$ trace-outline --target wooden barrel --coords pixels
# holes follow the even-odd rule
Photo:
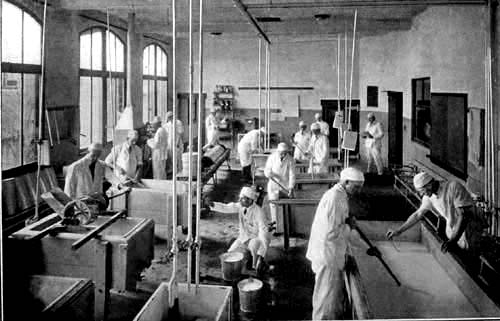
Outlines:
[[[2,210],[6,217],[7,216],[15,214],[17,210],[17,202],[16,191],[15,178],[11,178],[2,180]]]
[[[261,305],[261,299],[263,287],[262,281],[251,277],[243,280],[238,283],[239,296],[240,304],[240,310],[244,312],[251,313],[256,313]]]
[[[244,257],[243,253],[239,252],[231,252],[229,253],[225,253],[220,256],[221,262],[222,271],[223,279],[227,281],[235,281],[240,279],[243,266]]]

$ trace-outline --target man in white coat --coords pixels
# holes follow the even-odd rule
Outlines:
[[[384,135],[381,123],[377,121],[373,113],[369,112],[367,116],[368,122],[366,125],[364,134],[363,132],[361,137],[365,138],[365,145],[368,164],[367,167],[367,172],[369,173],[371,169],[372,164],[375,163],[377,170],[378,175],[382,175],[384,170],[382,158],[381,154],[382,146],[382,139]]]
[[[226,204],[217,202],[213,202],[213,206],[211,206],[211,210],[224,213],[239,213],[239,236],[233,243],[227,251],[232,252],[236,251],[245,252],[249,250],[252,256],[252,267],[259,272],[263,266],[270,240],[266,218],[262,208],[255,203],[258,196],[256,191],[250,187],[243,187],[240,193],[240,198],[238,203],[230,203]]]
[[[252,163],[252,157],[251,155],[259,150],[259,136],[262,143],[266,132],[266,130],[263,126],[261,129],[256,129],[252,130],[244,135],[241,139],[238,145],[238,152],[242,169],[242,173],[243,179],[247,181],[251,181],[252,179],[251,167]]]
[[[361,190],[364,182],[363,172],[353,168],[346,168],[340,172],[340,181],[325,193],[318,204],[312,225],[306,256],[311,262],[312,269],[315,274],[315,282],[312,301],[313,305],[312,320],[326,320],[343,319],[345,299],[346,299],[343,272],[345,268],[345,254],[350,252],[350,245],[357,246],[361,244],[358,233],[351,226],[355,220],[349,216],[349,209],[348,198]],[[367,251],[368,255],[381,255],[374,246]]]
[[[136,145],[139,136],[137,130],[130,130],[127,135],[127,141],[119,145],[113,147],[110,153],[105,159],[105,163],[114,168],[114,175],[119,178],[122,183],[131,179],[138,182],[141,178],[143,162],[142,155],[142,151],[140,147]]]
[[[177,150],[177,173],[181,173],[183,168],[182,159],[182,154],[184,151],[183,138],[184,128],[183,124],[181,120],[177,119],[175,123],[176,133],[176,139],[175,146]],[[167,164],[167,174],[169,175],[173,173],[172,166],[172,160],[173,150],[172,139],[173,135],[172,128],[173,114],[170,110],[166,114],[166,123],[162,126],[168,134],[168,145],[169,161]]]
[[[81,198],[96,193],[103,194],[103,181],[105,173],[105,163],[99,159],[103,149],[102,145],[99,143],[92,143],[88,148],[88,154],[79,160],[73,163],[68,167],[65,179],[65,183],[64,192],[72,198],[75,199]]]
[[[328,168],[327,164],[329,155],[328,138],[321,133],[320,125],[317,123],[313,123],[311,126],[312,135],[307,155],[310,159],[310,164],[309,168],[308,173],[317,174],[321,174],[328,173]]]
[[[217,144],[218,140],[219,121],[217,117],[217,110],[214,106],[210,109],[210,113],[206,119],[205,123],[206,129],[207,145],[213,145]]]
[[[161,118],[157,116],[153,119],[151,124],[155,133],[154,137],[147,141],[148,146],[152,149],[152,154],[153,176],[154,179],[159,179],[163,180],[167,179],[166,172],[167,161],[169,157],[168,151],[168,147],[169,137],[167,132],[161,125]]]
[[[318,113],[315,114],[315,118],[316,122],[315,123],[319,124],[321,132],[321,133],[327,137],[329,136],[329,124],[322,120],[322,119],[321,115]]]
[[[269,179],[267,187],[268,199],[270,200],[277,200],[280,198],[280,194],[288,197],[292,197],[295,184],[295,161],[289,153],[289,149],[287,144],[282,142],[278,144],[277,151],[272,154],[267,160],[264,171],[264,175]],[[278,209],[276,205],[270,202],[269,207],[270,207],[271,221],[277,223],[277,232],[282,232],[283,229],[281,220],[278,220],[278,216],[277,213]],[[283,190],[284,187],[287,190]]]
[[[294,154],[294,159],[298,162],[304,162],[308,161],[306,153],[309,148],[311,137],[311,133],[307,131],[307,126],[304,121],[300,121],[299,126],[300,130],[294,135],[293,141],[295,145]]]

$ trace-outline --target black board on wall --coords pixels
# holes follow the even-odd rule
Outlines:
[[[467,178],[467,94],[443,93],[431,93],[431,154],[430,152],[431,161],[453,174],[463,179]]]

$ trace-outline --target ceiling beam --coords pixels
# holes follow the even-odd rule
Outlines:
[[[431,5],[486,5],[488,1],[486,0],[344,0],[340,1],[323,1],[301,2],[283,2],[255,3],[246,5],[246,9],[259,9],[300,8],[335,8],[368,7],[391,7]]]
[[[264,40],[269,44],[271,44],[270,40],[261,28],[255,19],[248,11],[246,7],[242,4],[241,0],[233,0],[233,2],[240,11],[249,21],[256,29],[257,31]]]

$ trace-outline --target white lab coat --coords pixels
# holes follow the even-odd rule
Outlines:
[[[384,135],[383,131],[382,126],[377,120],[371,123],[369,122],[366,124],[365,131],[369,133],[374,137],[372,138],[365,138],[365,145],[367,156],[368,163],[367,168],[367,172],[371,172],[370,171],[371,166],[374,162],[376,166],[378,174],[383,174],[383,164],[381,152],[382,146],[382,139]]]
[[[275,152],[271,155],[270,155],[266,163],[264,171],[264,175],[269,179],[267,189],[268,196],[270,200],[277,200],[279,196],[279,192],[283,189],[270,179],[271,176],[282,185],[290,190],[294,188],[295,184],[295,160],[291,156],[287,155],[281,161],[279,152]],[[285,193],[288,191],[282,191]]]
[[[264,133],[259,130],[261,129],[254,129],[244,135],[240,141],[238,145],[238,151],[240,159],[241,166],[244,167],[251,165],[252,161],[252,157],[251,156],[252,152],[257,151],[259,146],[259,131],[261,139],[264,137]]]
[[[105,164],[102,160],[97,160],[94,171],[94,179],[92,177],[89,166],[91,163],[91,158],[87,155],[69,166],[66,174],[64,192],[72,198],[75,199],[80,198],[95,193],[103,193],[103,180],[105,173]]]
[[[109,155],[106,157],[105,162],[115,168],[114,174],[121,180],[126,180],[126,176],[133,178],[136,176],[138,167],[143,165],[142,156],[142,151],[140,147],[136,145],[131,145],[127,142],[113,147]],[[125,177],[121,173],[120,168],[125,170]]]
[[[319,124],[321,133],[326,136],[328,137],[329,135],[329,124],[324,121],[316,121],[317,124]]]
[[[293,140],[296,145],[294,152],[294,159],[298,161],[307,161],[308,159],[305,155],[304,153],[308,150],[311,138],[311,133],[306,131],[305,130],[302,134],[302,131],[298,131],[294,136]],[[296,147],[298,146],[299,148]]]
[[[270,241],[267,221],[264,212],[257,204],[253,203],[250,207],[246,208],[239,203],[229,203],[227,204],[215,202],[211,210],[224,213],[239,213],[239,236],[233,243],[228,250],[228,252],[237,251],[243,249],[247,249],[251,252],[253,259],[253,266],[255,266],[257,259],[257,254],[265,258]]]
[[[215,145],[217,142],[218,138],[218,134],[219,120],[212,114],[210,114],[206,119],[205,124],[206,128],[207,144],[211,145]]]
[[[154,137],[147,141],[148,146],[152,149],[153,179],[166,179],[166,164],[169,157],[168,149],[168,145],[169,137],[167,131],[161,126],[156,132]]]
[[[345,257],[349,250],[351,240],[357,236],[345,222],[349,215],[348,195],[344,188],[341,184],[336,184],[333,188],[329,189],[322,197],[317,207],[311,229],[310,237],[306,254],[306,258],[310,260],[315,274],[315,282],[313,296],[313,310],[312,319],[319,320],[341,319],[343,315],[345,299],[345,292],[343,276],[343,271],[345,268]],[[358,237],[355,244],[361,243]]]
[[[180,173],[183,167],[182,161],[183,145],[183,137],[184,129],[182,121],[176,119],[176,141],[175,145],[177,149],[177,172]],[[171,120],[162,126],[167,131],[169,139],[168,140],[168,149],[170,163],[172,161],[173,153],[172,142],[171,140],[173,135],[171,131],[172,131],[172,125]],[[172,168],[171,164],[169,164],[169,168]]]
[[[329,149],[328,140],[327,136],[321,134],[317,136],[316,135],[312,135],[308,151],[312,156],[312,158],[308,173],[320,174],[321,173],[328,173],[328,168],[327,163],[329,156]],[[312,164],[315,163],[320,163],[318,164]]]

